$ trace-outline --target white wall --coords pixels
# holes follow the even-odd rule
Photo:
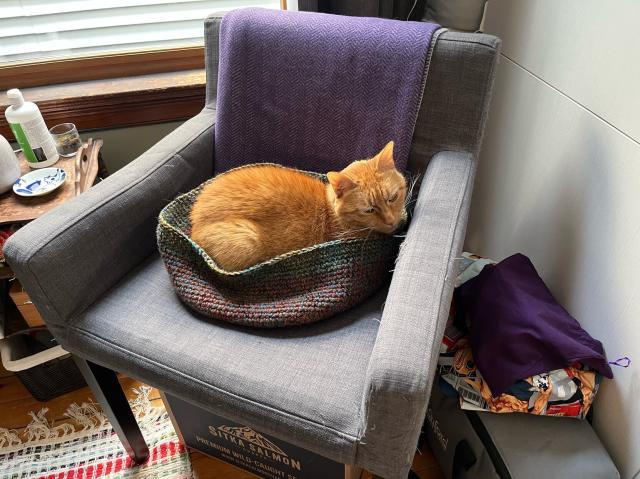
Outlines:
[[[640,469],[640,252],[640,37],[636,26],[640,16],[640,1],[605,2],[594,0],[490,0],[484,29],[503,38],[503,54],[499,66],[472,207],[466,249],[498,260],[518,251],[528,254],[559,301],[576,317],[590,334],[603,342],[610,360],[625,355],[634,361],[629,369],[614,368],[615,380],[605,382],[596,400],[594,425],[625,479],[631,479]]]
[[[183,122],[170,122],[158,124],[103,130],[84,131],[79,133],[83,140],[90,138],[100,138],[104,139],[104,143],[101,152],[107,168],[111,174],[121,168],[141,154],[169,133],[179,126]]]

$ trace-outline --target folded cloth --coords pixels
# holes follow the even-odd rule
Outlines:
[[[456,328],[450,315],[438,362],[438,370],[442,379],[448,386],[440,385],[445,393],[451,389],[458,396],[461,408],[466,410],[485,411],[497,413],[526,413],[540,415],[585,418],[593,402],[603,376],[577,362],[565,368],[542,373],[519,380],[508,388],[506,392],[499,394],[494,394],[476,367],[468,336]]]
[[[458,398],[462,409],[500,413],[512,413],[517,412],[541,415],[571,417],[584,419],[592,405],[603,376],[578,362],[561,368],[520,379],[510,386],[505,393],[494,394],[476,366],[465,319],[456,306],[456,295],[454,295],[441,346],[438,362],[438,370],[442,380],[439,385],[445,393],[455,394]],[[486,265],[494,265],[495,261],[483,258],[464,252],[459,265],[460,273],[455,280],[456,288],[479,275]]]
[[[602,344],[590,336],[579,324],[555,299],[539,276],[530,260],[522,254],[516,254],[493,266],[485,266],[479,275],[460,286],[456,293],[457,307],[461,309],[469,324],[471,347],[478,368],[494,395],[504,393],[519,380],[545,372],[561,369],[577,362],[609,378],[613,377]]]
[[[508,388],[506,392],[494,395],[480,372],[476,368],[468,337],[462,335],[452,347],[445,346],[445,351],[441,352],[438,363],[438,369],[442,379],[458,393],[461,408],[466,410],[487,411],[497,413],[513,413],[517,412],[530,414],[569,417],[584,419],[589,411],[602,380],[602,376],[579,363],[575,363],[565,368],[542,373],[519,380]]]
[[[422,96],[428,65],[431,41],[438,26],[430,23],[247,8],[229,12],[222,19],[220,34],[220,59],[217,92],[217,117],[215,135],[216,173],[249,163],[270,162],[322,173],[343,168],[356,159],[371,157],[389,141],[394,140],[396,165],[401,172],[406,168],[414,128]]]

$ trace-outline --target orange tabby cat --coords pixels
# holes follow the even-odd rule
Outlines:
[[[230,271],[241,270],[286,252],[340,238],[365,237],[373,231],[391,233],[397,228],[401,220],[406,194],[405,178],[395,168],[393,157],[393,142],[389,142],[380,153],[371,159],[356,161],[340,172],[328,172],[329,185],[300,172],[271,165],[261,165],[235,170],[220,176],[201,191],[191,211],[192,237],[221,268]]]

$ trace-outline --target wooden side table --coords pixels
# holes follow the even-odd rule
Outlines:
[[[0,196],[0,228],[11,227],[16,229],[24,224],[37,218],[68,200],[84,192],[96,182],[100,173],[104,176],[106,171],[101,157],[100,150],[103,144],[103,139],[89,139],[81,148],[74,157],[62,158],[53,166],[63,168],[67,174],[67,178],[64,184],[52,193],[43,196],[30,198],[18,196],[10,190]],[[11,320],[6,314],[4,319],[11,324],[4,324],[4,335],[18,331],[24,327],[24,322],[29,327],[43,326],[44,322],[17,280],[12,281],[10,288],[7,283],[14,275],[7,263],[1,263],[0,268],[0,281],[4,281],[3,308],[5,312],[15,310],[12,305],[7,304],[7,291],[18,309],[22,316],[22,321]],[[19,156],[21,175],[31,170],[21,152]],[[3,326],[0,321],[0,339],[3,335]]]

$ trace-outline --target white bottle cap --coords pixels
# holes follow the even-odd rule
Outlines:
[[[22,94],[19,89],[11,89],[7,91],[7,96],[9,100],[9,102],[14,108],[18,108],[24,104],[24,99]]]

